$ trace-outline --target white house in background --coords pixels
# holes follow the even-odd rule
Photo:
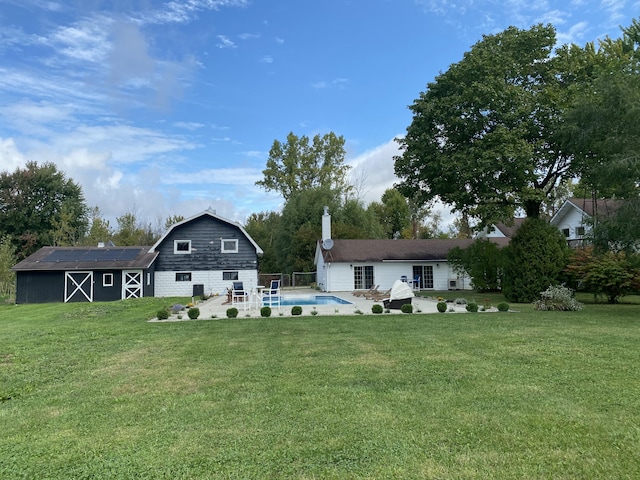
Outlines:
[[[550,221],[550,223],[558,228],[566,238],[570,246],[580,246],[585,238],[590,232],[594,217],[606,217],[614,213],[619,204],[618,200],[602,199],[598,200],[582,198],[570,198],[564,203]]]
[[[397,279],[406,279],[415,289],[426,290],[472,290],[470,278],[454,271],[447,261],[448,252],[456,247],[465,248],[473,243],[474,239],[430,239],[424,240],[358,239],[331,239],[330,216],[326,209],[322,220],[322,241],[318,242],[314,260],[317,272],[317,281],[321,289],[328,292],[338,291],[366,290],[378,285],[381,292],[390,289]],[[490,239],[501,246],[507,246],[508,238],[494,238]]]
[[[485,239],[494,238],[511,238],[522,224],[525,218],[514,218],[512,224],[508,225],[504,223],[495,223],[488,227],[486,227],[481,231],[476,234],[475,238],[481,238]]]

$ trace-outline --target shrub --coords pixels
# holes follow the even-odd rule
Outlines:
[[[562,280],[563,271],[568,262],[569,250],[566,240],[558,228],[541,219],[528,218],[521,225],[506,248],[507,254],[502,291],[508,301],[518,303],[525,303],[534,301],[547,286],[555,284]]]
[[[503,250],[496,244],[487,239],[477,239],[470,246],[463,250],[458,247],[453,248],[447,257],[455,272],[466,273],[470,277],[475,289],[480,292],[489,291],[496,291],[500,289],[502,281],[502,273],[505,261],[505,256]]]
[[[442,313],[446,312],[447,308],[447,306],[446,302],[441,301],[437,303],[437,310]]]
[[[157,313],[157,319],[159,320],[163,320],[168,319],[169,315],[169,310],[166,308],[161,308]]]
[[[454,301],[455,304],[458,305],[465,305],[467,304],[467,300],[464,298],[456,298]]]
[[[403,304],[401,307],[401,312],[404,313],[412,313],[413,311],[413,305],[411,304]]]
[[[471,302],[466,305],[466,310],[469,312],[478,312],[478,304],[474,302]]]
[[[573,290],[563,285],[552,285],[544,291],[540,293],[540,298],[534,302],[534,307],[536,310],[547,311],[577,311],[582,310],[583,304],[579,302],[575,299]]]
[[[200,313],[200,312],[199,308],[195,307],[193,307],[189,309],[187,313],[189,318],[193,320],[197,319],[199,317]]]
[[[233,307],[226,310],[226,314],[228,318],[236,318],[238,315],[238,309],[234,307]]]
[[[316,316],[318,313],[318,312],[315,308],[314,306],[314,309],[310,312],[312,316]]]
[[[272,312],[271,308],[268,306],[263,306],[260,310],[260,315],[265,318],[270,317]]]
[[[302,313],[302,307],[300,306],[293,306],[291,310],[291,314],[295,316],[301,315]]]
[[[506,302],[499,302],[497,306],[498,311],[503,312],[507,312],[509,309],[509,304]]]
[[[372,313],[376,314],[380,314],[383,312],[383,308],[382,306],[378,304],[375,304],[371,306]]]

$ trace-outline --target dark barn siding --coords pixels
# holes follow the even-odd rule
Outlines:
[[[257,270],[257,256],[255,247],[247,238],[240,229],[233,225],[222,222],[208,216],[202,216],[175,228],[156,249],[159,253],[155,266],[155,271],[204,271],[211,270],[215,271],[230,270]],[[191,240],[191,254],[174,254],[174,240]],[[238,253],[221,253],[221,241],[223,239],[238,239]]]
[[[18,270],[16,278],[17,282],[16,301],[17,304],[35,303],[64,302],[64,272],[60,271],[44,271],[40,272],[28,271],[22,272]]]

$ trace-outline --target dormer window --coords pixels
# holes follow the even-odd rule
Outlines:
[[[191,240],[174,240],[174,254],[190,254],[191,252]]]
[[[224,253],[238,253],[238,240],[236,239],[221,239],[221,252]]]

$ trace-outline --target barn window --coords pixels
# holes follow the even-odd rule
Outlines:
[[[177,272],[176,275],[176,281],[178,282],[187,281],[191,281],[192,278],[191,273],[192,272]]]
[[[562,232],[564,236],[568,238],[570,235],[570,229],[568,228],[564,228],[566,229],[562,229]]]
[[[221,239],[221,252],[224,253],[238,253],[238,240],[236,239]]]
[[[174,243],[174,253],[177,254],[187,254],[191,253],[191,240],[175,240]]]
[[[238,271],[224,271],[223,274],[223,280],[228,281],[233,281],[238,280]]]
[[[578,227],[577,226],[575,231],[577,236],[584,236],[585,234],[585,227],[581,226]]]
[[[109,287],[113,286],[113,278],[114,278],[112,273],[104,273],[103,276],[103,286],[105,287]]]

